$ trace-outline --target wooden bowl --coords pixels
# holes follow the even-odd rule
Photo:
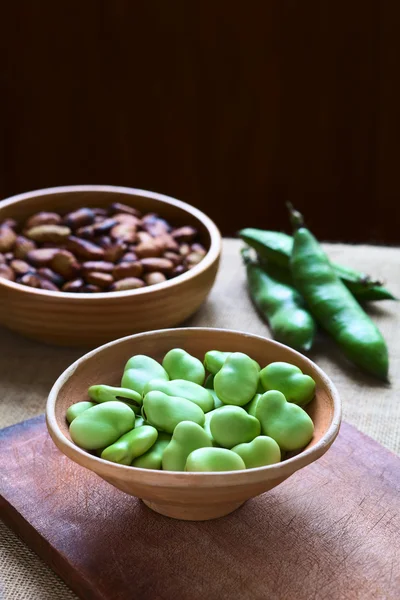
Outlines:
[[[141,289],[109,293],[79,294],[46,291],[32,288],[0,278],[0,324],[31,338],[54,344],[92,347],[136,332],[175,326],[181,323],[196,311],[208,295],[216,277],[221,249],[221,236],[215,224],[202,212],[187,204],[164,195],[142,190],[110,186],[69,186],[41,190],[18,195],[0,203],[0,222],[7,218],[24,219],[40,210],[53,210],[67,212],[82,206],[96,206],[103,207],[117,201],[130,205],[147,212],[156,212],[176,226],[191,225],[198,229],[201,242],[209,251],[201,262],[189,271],[171,280]]]
[[[139,497],[152,509],[166,516],[188,520],[206,520],[227,515],[247,500],[271,489],[281,483],[296,471],[316,460],[326,452],[338,434],[341,417],[341,406],[338,392],[326,374],[313,362],[299,353],[281,344],[265,338],[236,331],[205,328],[184,328],[149,332],[135,335],[109,343],[85,355],[73,364],[58,378],[49,395],[46,410],[47,427],[53,440],[59,449],[75,462],[93,471],[108,482],[126,493]],[[115,464],[96,457],[79,448],[71,441],[65,416],[68,407],[75,402],[87,399],[88,386],[98,383],[119,385],[125,363],[134,354],[145,354],[161,361],[166,352],[175,347],[181,347],[202,360],[206,351],[213,349],[225,351],[240,351],[248,354],[263,366],[275,361],[288,361],[298,366],[317,381],[316,396],[307,409],[314,422],[315,428],[314,436],[308,447],[296,455],[276,465],[240,471],[212,473],[191,473],[148,470]]]

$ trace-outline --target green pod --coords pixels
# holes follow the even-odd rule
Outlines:
[[[198,405],[202,409],[204,413],[208,412],[214,408],[214,399],[209,390],[191,381],[180,379],[175,379],[170,381],[158,380],[152,380],[145,385],[144,390],[144,395],[151,391],[160,391],[170,396],[179,397],[184,398]]]
[[[300,226],[295,233],[291,261],[292,274],[297,287],[302,294],[316,319],[320,324],[332,337],[343,351],[347,358],[369,373],[383,380],[387,380],[388,370],[388,353],[385,341],[379,330],[335,273],[325,253],[318,242],[309,230],[301,225],[301,215],[292,210],[292,219],[295,226]]]
[[[163,470],[176,471],[184,471],[187,459],[190,453],[199,448],[211,447],[212,443],[211,439],[200,425],[190,421],[182,421],[175,427],[171,441],[164,451],[162,458],[162,466]]]
[[[272,334],[275,339],[302,352],[310,350],[312,346],[316,328],[314,319],[306,308],[303,298],[293,287],[279,280],[275,274],[269,273],[250,257],[248,250],[244,249],[242,254],[246,267],[248,287],[250,296],[259,314],[269,325]]]
[[[310,376],[303,374],[299,368],[289,363],[283,362],[274,362],[266,366],[260,373],[260,379],[266,392],[272,390],[277,390],[283,393],[288,402],[292,402],[301,406],[305,406],[314,398],[316,385],[314,380]]]
[[[259,436],[249,443],[242,443],[232,448],[232,451],[237,453],[243,460],[247,469],[260,467],[278,463],[281,461],[281,453],[280,448],[276,441],[272,438],[267,436]]]
[[[262,259],[288,270],[290,269],[290,261],[293,245],[293,238],[285,233],[263,230],[252,228],[248,228],[240,231],[239,236],[250,246],[255,249]],[[384,287],[380,281],[360,272],[336,263],[331,263],[336,274],[360,302],[367,301],[377,301],[389,299],[396,300],[392,293]]]
[[[79,402],[75,403],[68,408],[66,414],[66,418],[69,424],[78,416],[83,412],[88,409],[94,407],[92,406],[96,406],[96,404],[88,401],[81,401],[83,402]]]
[[[101,455],[102,459],[124,465],[130,465],[135,458],[141,456],[151,448],[156,441],[158,436],[158,432],[154,427],[145,425],[125,434],[112,444],[104,449]]]
[[[117,401],[111,401],[103,404],[100,404],[86,410],[73,420],[70,426],[69,430],[72,440],[79,446],[87,450],[94,450],[107,447],[112,444],[124,434],[135,427],[135,413],[124,403]]]
[[[241,457],[236,453],[224,448],[213,448],[202,448],[195,450],[189,455],[186,463],[185,470],[189,472],[214,472],[238,470],[244,470],[246,467]]]
[[[134,467],[150,469],[155,470],[161,470],[162,466],[162,459],[163,453],[166,448],[169,444],[172,436],[163,432],[159,432],[158,437],[156,441],[152,447],[146,452],[144,454],[133,460],[132,465]]]
[[[302,408],[295,404],[287,402],[285,397],[280,391],[268,391],[259,399],[256,410],[256,416],[261,424],[262,434],[273,438],[283,451],[290,451],[302,449],[310,442],[313,436],[314,428],[313,422],[309,416]]]
[[[233,352],[226,360],[220,371],[215,375],[214,382],[214,389],[219,399],[225,404],[230,404],[239,406],[243,406],[249,402],[255,394],[257,389],[259,378],[259,371],[255,362],[248,355],[238,352]]]
[[[127,361],[121,383],[121,387],[133,390],[142,395],[144,386],[152,379],[163,379],[167,381],[169,380],[168,375],[162,365],[152,358],[144,355],[137,355],[132,357]]]
[[[116,387],[100,384],[89,387],[88,392],[89,397],[98,403],[113,401],[121,401],[125,403],[136,412],[139,412],[142,402],[142,398],[139,393],[131,389],[120,387]]]
[[[169,351],[165,356],[163,362],[163,366],[171,380],[180,379],[191,381],[199,385],[203,385],[205,377],[205,370],[203,365],[200,360],[180,348],[176,348]]]
[[[219,445],[229,449],[239,444],[249,442],[259,435],[261,430],[258,419],[248,414],[244,409],[237,406],[226,406],[214,411],[209,423],[209,426],[212,437]]]
[[[144,397],[143,404],[143,411],[147,421],[158,429],[172,434],[177,424],[183,421],[192,421],[203,426],[205,421],[205,416],[201,408],[192,402],[183,398],[169,396],[162,392],[156,391],[151,391]]]

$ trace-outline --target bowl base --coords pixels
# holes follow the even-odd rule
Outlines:
[[[194,521],[202,521],[214,519],[228,515],[245,503],[243,502],[239,502],[219,504],[203,505],[183,505],[164,503],[160,503],[142,499],[144,504],[154,511],[165,516],[176,519]]]

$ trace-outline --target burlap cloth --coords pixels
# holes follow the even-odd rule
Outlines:
[[[387,301],[370,307],[370,313],[382,331],[388,343],[391,364],[390,373],[391,385],[384,385],[360,373],[345,361],[330,342],[324,338],[318,339],[316,346],[310,356],[325,370],[335,383],[342,398],[344,418],[394,452],[399,452],[400,446],[400,337],[400,303]],[[70,363],[83,354],[83,350],[55,348],[28,341],[5,330],[0,329],[0,380],[1,384],[0,427],[5,427],[44,412],[47,393],[55,379]],[[240,242],[228,239],[224,245],[223,257],[217,281],[207,301],[200,310],[186,325],[231,328],[270,337],[268,328],[258,317],[249,301],[245,283],[245,274],[239,256]],[[53,572],[5,526],[0,524],[0,598],[7,600],[68,600],[76,597]],[[351,246],[339,244],[326,244],[326,249],[333,260],[373,274],[386,280],[395,294],[400,298],[400,249],[365,246]]]

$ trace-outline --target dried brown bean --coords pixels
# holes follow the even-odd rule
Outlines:
[[[95,237],[94,226],[95,225],[87,225],[76,230],[75,233],[76,236],[86,239],[92,239]]]
[[[40,281],[40,288],[44,290],[51,291],[60,291],[58,286],[56,285],[51,281],[47,279],[43,278],[41,278]]]
[[[56,286],[58,288],[62,286],[64,282],[64,281],[63,277],[51,269],[46,267],[41,267],[43,268],[39,268],[37,272],[39,276],[40,276],[42,280],[44,279],[50,282]]]
[[[25,260],[31,264],[36,267],[44,267],[50,264],[53,259],[60,250],[57,248],[37,248],[28,252],[25,256]]]
[[[31,273],[35,271],[34,267],[23,260],[19,259],[15,259],[11,261],[10,266],[13,270],[15,272],[16,276],[21,276],[27,273]]]
[[[116,262],[121,259],[124,254],[126,249],[126,245],[121,241],[117,241],[111,246],[104,249],[104,260],[112,262]]]
[[[99,216],[102,217],[107,217],[108,215],[108,211],[106,208],[98,207],[97,208],[93,208],[91,209],[97,218]]]
[[[81,292],[86,293],[99,293],[105,291],[98,286],[93,284],[87,284],[83,286]]]
[[[159,257],[162,253],[162,248],[155,243],[155,239],[151,242],[143,242],[139,244],[135,247],[135,252],[138,258]]]
[[[126,205],[122,203],[115,202],[111,204],[110,209],[111,214],[115,215],[116,214],[120,213],[124,213],[132,215],[136,217],[140,217],[141,215],[140,211],[130,206]]]
[[[125,241],[123,242],[131,243],[135,242],[136,238],[136,225],[129,223],[120,223],[111,228],[110,235],[114,240]]]
[[[30,240],[22,235],[18,235],[13,250],[15,257],[19,259],[24,259],[28,252],[36,248],[36,243],[32,240]]]
[[[112,284],[114,280],[112,275],[108,273],[92,271],[93,272],[86,273],[84,277],[87,284],[91,284],[97,286],[101,288],[107,288]]]
[[[96,223],[92,226],[95,235],[98,236],[107,234],[114,227],[118,224],[118,220],[111,218],[109,218]]]
[[[201,253],[204,257],[207,253],[207,251],[204,247],[204,246],[198,243],[195,243],[191,245],[191,251]]]
[[[143,229],[149,233],[153,237],[157,237],[168,233],[171,229],[171,228],[167,221],[161,218],[155,214],[147,214],[142,220],[142,225]]]
[[[20,283],[27,286],[34,288],[40,288],[41,286],[41,279],[36,274],[30,273],[28,273],[24,275],[17,281]]]
[[[7,263],[10,263],[15,257],[13,253],[14,252],[8,252],[4,254],[4,258],[5,257]]]
[[[16,241],[17,236],[13,229],[6,225],[0,228],[0,252],[6,253],[12,249]]]
[[[37,242],[42,243],[46,242],[56,244],[62,243],[71,235],[71,229],[67,226],[46,224],[42,225],[36,226],[26,231],[26,237]]]
[[[111,262],[103,261],[88,261],[83,263],[81,267],[83,275],[94,271],[104,273],[112,273],[115,265]]]
[[[138,258],[135,252],[131,251],[126,253],[121,257],[120,262],[136,262]]]
[[[179,244],[174,240],[170,234],[166,233],[157,237],[155,241],[163,248],[163,250],[171,251],[176,252],[174,251],[179,251]]]
[[[67,292],[71,292],[75,293],[77,292],[81,292],[83,287],[85,285],[83,280],[79,278],[78,278],[65,283],[62,287],[62,291]]]
[[[174,239],[179,242],[190,242],[196,237],[198,233],[197,230],[190,226],[184,226],[174,230],[171,234]]]
[[[121,291],[141,288],[145,286],[144,280],[132,277],[130,278],[122,279],[117,281],[110,286],[110,291]]]
[[[170,260],[175,266],[182,263],[184,259],[185,258],[181,255],[171,251],[167,251],[163,253],[163,257]]]
[[[37,226],[44,225],[56,225],[60,224],[62,220],[61,216],[57,213],[53,212],[42,211],[33,215],[29,218],[25,224],[25,229],[30,229]]]
[[[8,227],[15,230],[18,224],[16,220],[12,218],[7,218],[2,222],[0,224],[0,228],[3,227]]]
[[[112,273],[115,280],[119,280],[128,278],[133,277],[138,277],[142,274],[143,270],[143,265],[139,262],[122,262],[115,266]]]
[[[151,272],[144,275],[144,281],[145,281],[147,285],[154,285],[166,281],[166,277],[163,273],[159,272]]]
[[[183,243],[185,244],[181,244],[179,248],[179,251],[182,256],[186,256],[187,255],[191,252],[191,248],[190,248],[189,244]]]
[[[103,248],[105,248],[105,249],[112,246],[114,242],[113,241],[110,236],[102,236],[96,239],[96,243]]]
[[[94,221],[95,217],[95,213],[91,209],[87,208],[81,208],[65,215],[62,222],[73,230],[78,229],[86,225],[91,225]]]
[[[0,264],[0,278],[2,278],[6,279],[10,281],[15,281],[15,274],[13,270],[8,265],[4,264]]]
[[[192,252],[186,256],[185,259],[186,263],[188,267],[197,265],[204,257],[204,255],[198,252]]]
[[[163,258],[142,258],[141,262],[144,272],[148,273],[149,272],[156,272],[158,271],[163,273],[167,273],[167,274],[172,272],[174,268],[173,262],[167,259]]]
[[[188,270],[186,266],[182,264],[181,265],[177,265],[173,270],[171,274],[171,277],[175,277],[180,275],[184,273]]]
[[[49,264],[50,268],[56,273],[63,277],[64,279],[68,280],[72,279],[77,276],[80,271],[80,265],[77,261],[74,255],[70,252],[66,250],[56,250],[56,252]]]
[[[0,253],[0,264],[5,264],[6,262],[6,260],[4,254]]]
[[[81,239],[74,236],[70,236],[65,243],[66,249],[73,253],[76,257],[85,260],[102,260],[104,257],[104,249],[97,245],[87,240]]]
[[[143,231],[139,231],[138,233],[137,231],[137,242],[138,244],[145,243],[154,243],[155,240],[154,239],[148,232]]]

